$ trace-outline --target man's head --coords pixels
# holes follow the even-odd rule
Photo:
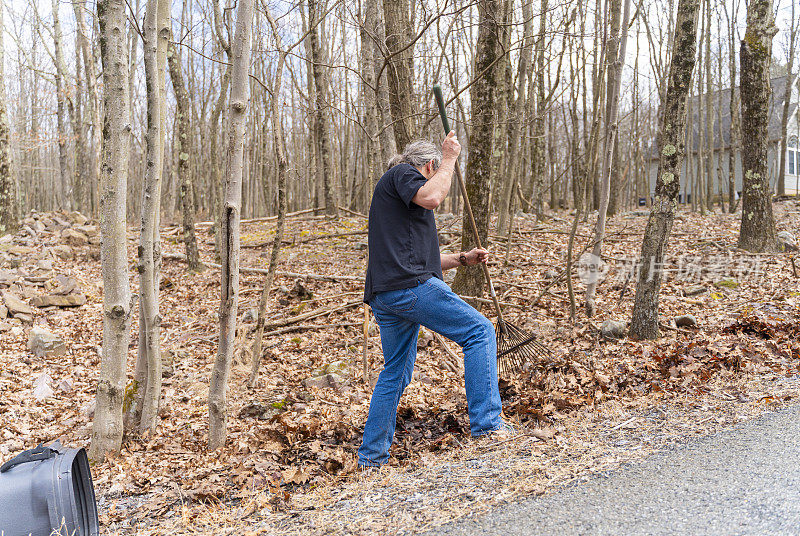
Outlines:
[[[407,145],[402,153],[391,158],[388,163],[389,168],[390,168],[402,163],[407,163],[417,168],[427,179],[431,178],[441,164],[442,157],[441,148],[429,141],[425,140],[417,140]]]

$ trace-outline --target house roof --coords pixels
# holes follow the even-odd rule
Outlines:
[[[722,90],[714,91],[711,95],[714,117],[713,127],[714,149],[722,149],[730,147],[730,138],[731,116],[729,103],[731,89],[727,88]],[[771,78],[772,96],[770,103],[770,110],[768,128],[768,139],[771,143],[781,140],[781,121],[785,88],[788,76]],[[692,153],[697,152],[700,142],[700,128],[705,136],[705,120],[701,125],[699,116],[698,101],[701,97],[695,95],[688,99],[687,108],[692,117],[687,120],[687,152]],[[795,97],[790,103],[789,118],[797,112],[798,103]],[[651,159],[658,159],[658,148],[654,139],[651,151]],[[703,94],[701,106],[705,115],[706,94]],[[734,91],[738,94],[740,88],[736,87]],[[800,77],[796,77],[795,81],[800,83]],[[795,91],[792,96],[797,96]]]

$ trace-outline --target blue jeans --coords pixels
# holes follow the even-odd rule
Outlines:
[[[455,294],[446,283],[435,277],[431,278],[413,288],[381,292],[374,296],[370,304],[380,330],[385,366],[378,379],[373,392],[361,447],[358,452],[359,465],[378,466],[388,462],[388,452],[394,436],[398,403],[402,393],[411,380],[417,351],[417,341],[420,325],[439,333],[459,344],[464,352],[465,386],[471,432],[475,437],[503,427],[501,400],[499,396],[495,330],[489,320]]]

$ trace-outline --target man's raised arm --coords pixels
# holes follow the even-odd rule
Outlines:
[[[442,160],[441,164],[432,177],[420,188],[412,199],[414,203],[424,208],[433,210],[441,204],[450,190],[451,182],[457,158],[460,153],[461,147],[457,140],[455,131],[451,131],[446,137],[442,145]]]

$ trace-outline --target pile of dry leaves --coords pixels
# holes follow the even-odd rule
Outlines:
[[[195,275],[186,272],[178,228],[165,229],[161,307],[165,380],[158,433],[151,437],[127,436],[120,455],[93,468],[106,526],[122,532],[163,517],[187,523],[206,505],[248,505],[243,518],[261,511],[282,511],[302,502],[303,494],[338,488],[350,481],[369,403],[370,385],[381,368],[380,340],[373,320],[369,326],[367,379],[364,375],[364,306],[360,304],[365,258],[365,220],[357,217],[330,221],[306,215],[289,219],[278,275],[270,296],[264,354],[256,388],[246,388],[251,359],[249,348],[263,273],[245,270],[242,274],[238,347],[229,390],[228,441],[223,452],[207,452],[207,388],[216,349],[220,273],[213,267]],[[529,364],[519,375],[501,380],[505,413],[541,440],[570,436],[569,419],[601,410],[607,404],[637,405],[679,397],[703,397],[711,385],[739,384],[744,377],[789,377],[800,373],[800,293],[790,254],[750,255],[735,249],[739,223],[733,215],[680,213],[675,226],[661,299],[664,329],[660,340],[643,342],[603,337],[602,322],[630,319],[634,280],[630,277],[646,215],[627,213],[610,221],[604,256],[608,269],[598,289],[597,317],[570,323],[566,283],[559,275],[565,265],[570,215],[562,213],[543,223],[521,214],[516,220],[508,265],[504,265],[506,238],[492,236],[490,269],[509,320],[539,334],[553,350],[553,359]],[[44,257],[52,261],[54,273],[74,278],[88,299],[80,307],[35,309],[32,322],[63,337],[67,348],[65,355],[36,357],[26,349],[29,322],[8,320],[15,329],[0,334],[0,459],[41,442],[59,439],[70,445],[88,445],[101,340],[102,285],[94,244],[73,244],[74,257],[55,254],[63,233],[44,230],[0,243],[0,250],[24,240],[33,249],[1,259],[3,271],[30,272]],[[423,331],[414,379],[401,400],[391,466],[410,467],[468,449],[469,435],[462,375],[443,365],[458,348],[448,341],[449,351]],[[265,220],[243,223],[242,267],[265,270],[275,223]],[[775,206],[779,229],[799,234],[798,203],[788,201]],[[444,249],[458,251],[460,220],[442,215]],[[214,263],[213,234],[200,224],[198,237],[204,261]],[[49,398],[33,397],[34,382],[45,373],[54,387]],[[33,293],[23,277],[5,286],[29,299]],[[129,235],[131,282],[134,289],[136,232]],[[590,221],[578,225],[579,243],[590,241]],[[671,318],[692,314],[695,325],[673,324]],[[130,374],[138,340],[133,332],[130,347]]]

